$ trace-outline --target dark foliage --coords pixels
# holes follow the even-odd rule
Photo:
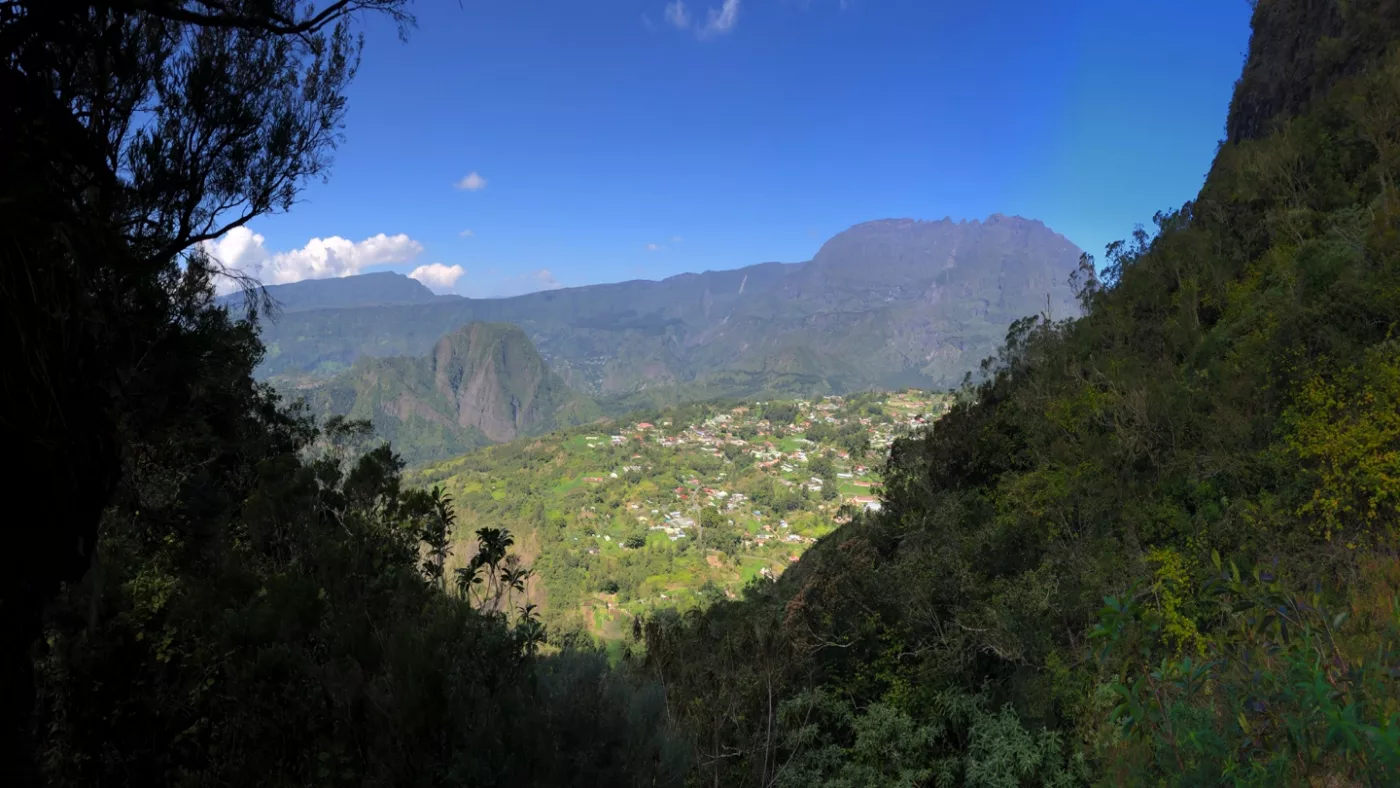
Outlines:
[[[885,470],[885,506],[822,539],[776,583],[756,582],[738,603],[708,584],[705,612],[661,613],[636,627],[649,683],[568,637],[549,645],[532,606],[509,609],[528,579],[506,530],[484,524],[465,566],[447,573],[455,508],[441,492],[405,488],[400,457],[342,418],[318,428],[252,378],[262,352],[255,325],[217,307],[199,242],[290,201],[298,184],[326,167],[358,48],[344,15],[365,8],[402,16],[399,2],[128,2],[0,2],[4,107],[0,365],[17,499],[41,503],[14,528],[1,571],[5,774],[15,784],[663,785],[680,783],[763,786],[1296,785],[1388,785],[1400,778],[1400,573],[1396,572],[1400,501],[1400,53],[1393,48],[1400,8],[1386,0],[1262,0],[1226,143],[1199,198],[1110,252],[1101,272],[1085,260],[1073,279],[1084,318],[1019,320],[977,384],[928,432],[895,444]],[[808,375],[818,355],[777,341],[738,372]],[[765,300],[852,274],[832,256],[792,277],[770,270]],[[836,333],[850,328],[808,301],[805,325]],[[894,228],[878,226],[841,241],[879,247]],[[956,272],[939,275],[935,294],[973,287]],[[724,548],[725,528],[711,516],[705,538]]]
[[[440,577],[419,563],[425,536],[432,569],[448,504],[400,484],[402,461],[385,446],[370,448],[359,425],[332,419],[321,432],[251,377],[263,353],[253,309],[236,321],[214,301],[214,267],[199,245],[259,215],[287,208],[305,179],[325,175],[360,46],[349,25],[352,13],[385,12],[407,26],[402,0],[341,1],[317,8],[297,0],[82,3],[0,2],[2,124],[0,263],[0,428],[16,461],[8,475],[13,499],[40,502],[10,527],[0,575],[0,628],[2,632],[0,766],[6,784],[667,785],[680,765],[656,716],[664,709],[656,690],[637,686],[587,650],[537,657],[544,633],[529,610],[487,609],[445,591]],[[524,571],[509,560],[504,585],[518,584]]]
[[[1231,117],[1232,133],[1197,201],[1156,218],[1155,232],[1112,247],[1100,274],[1086,264],[1074,282],[1088,315],[1076,321],[1022,320],[950,413],[920,437],[895,444],[886,469],[886,507],[827,536],[776,584],[687,620],[655,620],[648,631],[648,659],[695,738],[699,782],[729,785],[1063,784],[1244,785],[1393,784],[1400,768],[1400,696],[1393,673],[1400,626],[1395,558],[1400,515],[1400,359],[1395,332],[1400,323],[1399,58],[1393,46],[1400,8],[1388,2],[1275,2],[1258,3],[1254,41]],[[1336,62],[1316,69],[1295,57],[1300,49]]]
[[[1,737],[10,759],[22,760],[28,692],[26,649],[38,634],[40,609],[62,583],[80,578],[94,554],[98,523],[131,462],[128,437],[158,433],[205,407],[204,372],[234,345],[254,341],[246,327],[240,340],[208,331],[209,273],[196,244],[260,214],[287,207],[301,182],[324,172],[343,111],[342,92],[359,51],[344,14],[359,7],[401,15],[399,0],[335,4],[316,15],[296,2],[95,4],[61,1],[0,3],[0,92],[4,92],[3,217],[0,222],[3,372],[4,437],[23,462],[9,480],[47,505],[17,524],[0,573],[0,625],[8,632],[2,670],[7,711]]]

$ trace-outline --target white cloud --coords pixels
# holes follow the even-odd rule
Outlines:
[[[655,243],[648,243],[645,247],[647,251],[656,252],[654,251],[659,251],[662,247]]]
[[[474,233],[472,229],[468,228],[461,231],[459,234],[460,237],[474,237]]]
[[[737,22],[740,6],[740,0],[723,0],[722,4],[718,9],[712,8],[708,11],[707,23],[697,32],[703,37],[725,34],[732,30]]]
[[[435,292],[450,292],[457,281],[465,272],[461,265],[448,266],[439,262],[419,266],[409,273],[409,277],[417,280]]]
[[[204,245],[204,250],[214,259],[230,270],[253,278],[263,284],[280,284],[310,279],[341,277],[357,274],[367,267],[410,262],[423,252],[423,246],[405,234],[389,235],[381,233],[355,243],[341,237],[313,238],[301,249],[284,252],[270,253],[264,246],[264,237],[245,227],[232,229],[222,237]],[[231,290],[234,283],[220,276],[219,290]]]
[[[684,29],[688,27],[690,23],[690,16],[683,0],[674,0],[665,7],[664,18],[669,24],[678,29]]]
[[[538,290],[550,290],[563,288],[564,286],[552,273],[548,268],[542,268],[535,271],[529,272],[522,277],[526,280],[536,285]]]
[[[473,171],[464,177],[455,184],[456,188],[469,191],[478,191],[485,188],[487,184],[487,180],[477,172]]]
[[[729,33],[737,23],[740,9],[740,0],[722,0],[721,6],[709,8],[704,25],[694,24],[695,34],[702,39]],[[694,21],[688,8],[683,0],[672,0],[664,8],[664,19],[672,27],[682,30],[691,28]]]
[[[670,239],[672,243],[681,243],[683,240],[683,238],[679,236],[674,236]]]

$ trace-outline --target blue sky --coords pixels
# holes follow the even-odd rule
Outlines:
[[[387,22],[367,21],[364,61],[350,92],[346,130],[329,182],[311,184],[290,214],[259,219],[248,232],[222,241],[219,254],[272,281],[384,269],[421,272],[438,290],[487,295],[811,258],[824,239],[857,222],[886,217],[979,218],[998,212],[1038,218],[1094,255],[1153,215],[1195,196],[1222,134],[1230,93],[1247,51],[1249,4],[1246,0],[963,0],[687,0],[682,9],[669,0],[420,0],[411,7],[419,22],[403,44]]]

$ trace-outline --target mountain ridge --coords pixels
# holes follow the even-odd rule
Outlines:
[[[994,214],[985,220],[882,219],[858,224],[827,240],[809,262],[765,264],[539,292],[502,299],[443,298],[432,302],[289,311],[262,325],[268,350],[259,376],[274,379],[323,378],[347,368],[360,356],[423,355],[439,337],[472,320],[515,323],[524,330],[546,361],[571,387],[592,397],[624,397],[663,386],[675,387],[681,402],[686,388],[704,388],[718,376],[777,369],[810,381],[810,391],[852,391],[894,385],[946,386],[954,384],[992,352],[1013,320],[1049,309],[1060,317],[1076,308],[1067,283],[1081,250],[1038,220]],[[722,392],[726,396],[751,396],[768,383],[757,378]]]
[[[435,294],[419,281],[406,275],[390,271],[379,271],[340,277],[302,280],[295,282],[262,286],[262,291],[272,299],[276,311],[283,312],[406,304],[417,304],[459,299],[460,296]],[[240,311],[246,304],[246,295],[240,291],[219,297],[216,303]]]

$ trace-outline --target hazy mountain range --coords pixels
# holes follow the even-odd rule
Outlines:
[[[761,398],[908,386],[952,386],[997,347],[1011,321],[1042,311],[1061,318],[1076,311],[1068,280],[1082,252],[1038,221],[995,214],[984,221],[882,220],[859,224],[833,237],[806,263],[761,263],[738,269],[561,289],[496,300],[435,295],[420,283],[397,274],[382,273],[267,287],[282,309],[263,329],[268,354],[258,372],[283,387],[301,389],[326,412],[376,414],[380,431],[434,444],[424,456],[435,456],[592,414],[724,396]],[[502,334],[499,326],[490,329],[493,345],[510,349],[491,366],[499,382],[523,376],[543,388],[540,400],[470,387],[470,394],[444,383],[437,370],[444,344],[475,359],[475,342],[453,333],[472,323],[511,323],[524,333]],[[478,424],[463,413],[500,411],[512,396],[539,404],[507,430],[496,416]],[[555,417],[540,410],[556,405],[569,415]],[[484,397],[493,404],[479,408],[472,397]]]

